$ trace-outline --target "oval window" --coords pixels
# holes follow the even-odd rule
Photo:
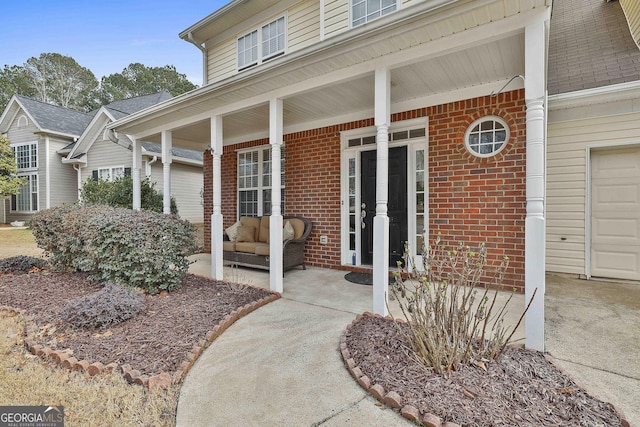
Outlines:
[[[487,116],[474,121],[467,129],[465,133],[465,145],[468,151],[475,156],[480,157],[490,157],[500,152],[507,144],[509,137],[509,127],[505,121],[501,118],[496,116]]]

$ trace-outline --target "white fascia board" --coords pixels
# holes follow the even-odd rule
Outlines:
[[[18,99],[15,94],[13,95],[6,107],[3,113],[0,117],[0,132],[7,132],[10,125],[18,114],[20,108],[36,126],[39,130],[41,127],[38,123],[24,106]],[[10,120],[8,120],[10,111],[14,104],[16,104],[18,108],[14,113]],[[6,129],[5,126],[5,121],[6,123]]]
[[[249,0],[233,0],[199,21],[189,27],[178,34],[181,39],[187,38],[189,34],[199,30],[206,26],[210,23],[222,17],[244,3]]]
[[[109,121],[113,122],[115,119],[109,112],[106,108],[100,107],[99,111],[95,114],[88,126],[85,129],[78,139],[72,150],[70,154],[71,158],[78,151],[80,150],[80,147],[87,147],[81,151],[88,152],[95,140],[91,141],[85,141],[88,135],[99,119],[101,119],[102,113],[106,116]]]
[[[54,136],[59,136],[64,138],[68,138],[73,140],[78,138],[78,135],[55,131],[47,129],[41,129],[38,131],[33,133],[38,134]]]
[[[61,159],[62,163],[65,164],[69,164],[76,165],[76,164],[80,165],[84,167],[87,165],[87,158],[86,153],[81,156],[82,157],[76,158],[72,158],[66,157]]]
[[[178,156],[172,155],[172,162],[175,162],[190,165],[202,167],[203,165],[203,161],[185,158]],[[151,151],[147,151],[143,146],[142,149],[142,156],[149,157],[157,157],[158,159],[162,159],[162,155],[163,154]]]
[[[640,98],[640,80],[631,82],[605,86],[583,90],[552,95],[548,96],[549,109],[550,111],[580,107],[585,106],[619,101]]]

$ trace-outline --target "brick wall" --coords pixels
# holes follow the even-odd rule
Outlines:
[[[481,242],[486,243],[490,264],[497,264],[506,255],[511,260],[504,281],[505,285],[522,289],[524,285],[525,154],[525,123],[524,90],[502,93],[497,97],[483,97],[394,114],[391,121],[399,121],[422,117],[429,117],[429,202],[430,232],[432,238],[439,234],[444,244],[453,245],[460,241],[474,246]],[[373,119],[370,119],[285,135],[286,165],[285,214],[306,216],[314,222],[314,228],[307,245],[305,255],[309,265],[324,267],[336,267],[340,265],[340,132],[373,125]],[[466,151],[463,140],[464,133],[470,123],[485,115],[497,115],[509,124],[511,136],[507,147],[496,156],[486,159],[477,158]],[[237,199],[236,187],[237,161],[235,153],[239,149],[268,144],[268,140],[264,139],[225,147],[222,159],[222,210],[225,228],[235,222]],[[212,158],[209,152],[204,155],[204,188],[206,196],[212,193]],[[212,197],[205,197],[205,218],[209,218],[212,212]],[[321,245],[318,238],[322,235],[328,236],[328,245]],[[205,236],[210,236],[210,222],[205,219]],[[210,252],[210,241],[206,238],[205,249]]]

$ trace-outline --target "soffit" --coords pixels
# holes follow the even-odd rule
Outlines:
[[[149,129],[176,124],[173,129],[183,126],[180,122],[200,122],[206,115],[249,100],[263,104],[266,94],[290,91],[284,96],[285,126],[306,121],[312,116],[316,118],[337,117],[345,113],[373,108],[373,70],[382,63],[391,69],[392,88],[391,93],[393,103],[495,82],[501,82],[515,75],[524,73],[524,26],[527,9],[544,8],[545,0],[515,1],[494,1],[467,2],[468,10],[461,14],[436,14],[426,26],[425,19],[405,22],[402,26],[388,26],[362,37],[331,46],[323,45],[292,62],[289,56],[282,57],[265,67],[208,86],[170,102],[167,108],[140,115],[130,122],[126,119],[118,128],[130,134],[144,134],[145,139],[150,140]],[[245,134],[250,135],[263,131],[268,122],[268,107],[259,105],[232,112],[222,112],[225,139]],[[483,36],[449,48],[447,42],[450,37],[472,31]],[[174,142],[180,140],[179,135],[184,135],[186,140],[208,140],[209,136],[182,128],[174,132]],[[355,70],[352,76],[338,76],[341,70]],[[509,31],[498,28],[508,18]],[[430,51],[431,45],[439,47]],[[484,30],[484,26],[491,26],[489,30]]]

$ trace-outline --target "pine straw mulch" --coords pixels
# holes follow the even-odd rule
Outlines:
[[[349,357],[353,358],[354,366],[350,369],[353,375],[355,366],[360,368],[361,374],[369,378],[371,386],[378,384],[382,386],[385,394],[393,390],[401,396],[401,405],[409,405],[419,410],[421,420],[427,413],[439,417],[443,423],[450,422],[466,426],[629,426],[611,404],[602,402],[590,396],[571,379],[560,371],[540,353],[512,347],[508,347],[495,363],[490,363],[486,372],[479,367],[467,366],[444,377],[426,370],[410,354],[407,341],[393,320],[365,315],[355,320],[345,332],[344,339]],[[400,323],[400,327],[407,328],[407,324]]]
[[[144,295],[144,308],[134,317],[123,322],[95,330],[78,329],[63,321],[58,314],[61,308],[69,301],[97,291],[102,287],[99,283],[90,281],[85,273],[57,273],[41,271],[19,275],[0,275],[0,304],[24,310],[32,317],[40,331],[33,338],[40,345],[60,350],[70,349],[77,360],[83,359],[104,364],[116,363],[121,366],[127,364],[144,375],[150,376],[164,372],[171,374],[177,372],[194,347],[230,313],[241,307],[271,295],[267,290],[241,285],[230,284],[188,274],[183,281],[181,288],[165,295]]]

